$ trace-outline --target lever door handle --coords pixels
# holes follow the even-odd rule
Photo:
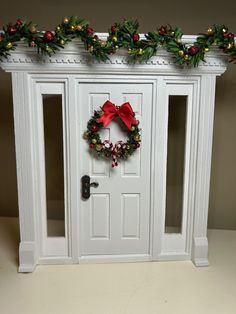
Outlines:
[[[87,199],[89,199],[90,195],[90,187],[92,187],[96,188],[100,185],[99,184],[98,182],[94,182],[90,183],[90,177],[88,175],[84,175],[81,179],[82,185],[82,198]]]
[[[92,182],[91,184],[90,182],[90,187],[95,187],[96,189],[99,185],[99,183],[98,182]]]

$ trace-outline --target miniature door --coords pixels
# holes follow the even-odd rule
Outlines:
[[[81,256],[88,255],[100,255],[145,254],[149,254],[150,236],[150,182],[151,148],[152,88],[152,84],[146,84],[131,82],[126,83],[118,82],[107,83],[93,80],[93,82],[79,82],[77,92],[81,131],[81,135],[86,127],[86,123],[93,114],[94,110],[100,109],[107,99],[117,105],[121,105],[125,102],[130,102],[138,120],[140,121],[140,125],[142,137],[142,144],[139,150],[126,161],[121,161],[117,167],[112,168],[110,160],[106,161],[92,156],[87,144],[82,138],[79,144],[80,164],[82,174],[90,175],[91,180],[99,184],[97,188],[91,187],[91,197],[87,200],[81,200],[80,207],[80,223],[79,227],[80,247],[80,252]],[[116,122],[112,121],[107,128],[102,130],[101,135],[102,139],[107,139],[114,143],[119,140],[126,140],[126,132],[124,128]]]

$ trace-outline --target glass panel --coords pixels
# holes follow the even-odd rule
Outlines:
[[[47,214],[47,233],[49,237],[56,236],[65,236],[65,212],[64,205],[65,207],[64,192],[64,176],[63,153],[63,134],[62,111],[62,95],[43,95],[43,105],[44,127],[45,153],[46,188]]]
[[[169,95],[169,110],[168,133],[168,142],[167,165],[167,172],[166,195],[166,206],[165,229],[165,233],[181,233],[182,225],[183,197],[184,173],[184,166],[185,144],[186,120],[187,96],[175,96]]]

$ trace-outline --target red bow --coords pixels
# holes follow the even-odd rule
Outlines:
[[[118,115],[128,128],[130,130],[132,125],[136,124],[136,120],[134,117],[134,113],[132,108],[129,102],[123,103],[120,107],[116,106],[108,100],[104,104],[102,108],[103,113],[102,117],[99,118],[99,123],[101,123],[102,122],[104,127],[105,127],[111,122],[114,117]]]

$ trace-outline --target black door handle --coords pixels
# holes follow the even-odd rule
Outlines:
[[[94,182],[90,183],[90,177],[88,175],[84,175],[81,179],[82,185],[82,198],[87,199],[89,199],[90,195],[90,188],[91,186],[96,188],[100,185],[99,184],[98,182]]]
[[[98,182],[92,182],[91,184],[90,182],[90,187],[95,187],[96,189],[99,185],[99,183]]]

